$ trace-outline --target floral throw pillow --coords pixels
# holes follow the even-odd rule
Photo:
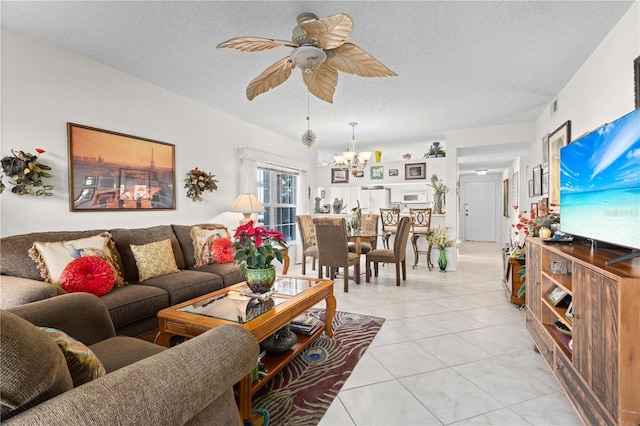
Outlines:
[[[82,343],[63,332],[54,328],[40,327],[58,346],[64,354],[71,377],[73,381],[73,386],[76,387],[100,377],[106,375],[106,371],[102,363],[96,356],[92,350]]]
[[[164,240],[143,245],[130,245],[137,266],[139,277],[139,282],[155,277],[171,273],[179,272],[174,255],[170,239]]]
[[[190,233],[194,249],[195,267],[201,267],[211,263],[215,263],[215,259],[212,257],[211,250],[213,242],[218,239],[227,237],[227,232],[226,228],[214,228],[210,229],[198,226],[193,226]]]
[[[102,233],[91,237],[74,240],[54,242],[35,242],[29,251],[29,255],[37,264],[43,278],[48,282],[53,284],[60,285],[60,278],[63,271],[68,264],[75,259],[82,257],[97,257],[107,261],[114,272],[114,283],[116,287],[121,287],[125,285],[121,272],[113,252],[115,248],[111,239],[111,235],[108,231]]]

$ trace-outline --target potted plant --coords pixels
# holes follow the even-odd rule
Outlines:
[[[444,195],[449,191],[448,187],[444,183],[443,179],[439,179],[437,175],[433,174],[430,180],[429,186],[433,188],[434,192],[434,214],[442,214],[442,210],[444,198]]]
[[[458,242],[457,240],[452,240],[447,237],[447,231],[452,228],[448,226],[437,225],[435,229],[428,237],[428,243],[436,247],[439,251],[438,264],[441,272],[446,272],[447,263],[446,254],[446,248],[451,247],[457,246]]]
[[[266,292],[270,290],[275,280],[275,266],[271,263],[275,259],[282,263],[283,259],[283,255],[280,251],[281,248],[287,248],[286,240],[283,234],[273,229],[268,230],[263,226],[255,226],[253,221],[249,221],[247,224],[239,226],[235,232],[234,239],[232,246],[235,250],[234,255],[234,262],[240,265],[240,270],[244,273],[247,284],[253,292],[260,293]]]
[[[9,184],[15,185],[10,191],[19,195],[28,194],[34,196],[52,196],[53,185],[47,185],[42,182],[42,178],[52,178],[51,174],[47,172],[51,167],[42,163],[38,160],[38,156],[31,153],[26,153],[23,151],[17,151],[12,150],[12,155],[5,156],[0,161],[2,169],[3,175],[0,175],[0,193],[4,192],[5,186],[1,179],[6,176],[14,181]],[[36,148],[37,153],[41,154],[45,152],[43,149]],[[41,189],[34,190],[36,187]]]

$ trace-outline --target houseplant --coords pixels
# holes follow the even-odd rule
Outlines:
[[[19,195],[29,194],[35,196],[52,196],[53,185],[47,185],[43,183],[42,178],[52,178],[51,174],[47,172],[51,167],[42,163],[38,160],[38,156],[31,153],[26,153],[23,151],[17,151],[12,150],[12,155],[8,155],[0,159],[3,175],[0,175],[0,193],[4,192],[5,186],[1,179],[6,176],[14,181],[9,184],[15,185],[10,191]],[[43,149],[36,148],[37,153],[41,154],[45,152]],[[37,187],[39,189],[33,190]]]
[[[442,208],[444,199],[444,195],[449,191],[448,187],[445,185],[443,179],[439,179],[437,175],[433,174],[430,180],[429,186],[433,188],[434,192],[434,214],[442,214]]]
[[[436,247],[439,251],[438,264],[441,272],[446,272],[447,263],[446,254],[446,248],[451,247],[457,246],[458,242],[457,240],[452,240],[447,237],[447,231],[452,228],[448,226],[437,225],[434,231],[428,237],[428,243]]]
[[[234,241],[231,247],[235,248],[234,258],[234,262],[240,265],[240,270],[244,273],[247,284],[255,293],[263,293],[270,290],[275,280],[275,266],[271,263],[275,259],[282,263],[283,256],[279,249],[287,247],[285,238],[283,234],[273,229],[268,230],[263,226],[255,226],[253,221],[249,221],[247,224],[238,226],[234,236]]]
[[[193,202],[202,201],[202,195],[204,191],[213,192],[211,191],[217,190],[217,180],[214,179],[215,175],[209,173],[201,170],[196,167],[188,172],[187,176],[184,180],[185,185],[185,189],[187,189],[187,197],[192,199]]]

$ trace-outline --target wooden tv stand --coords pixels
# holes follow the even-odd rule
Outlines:
[[[526,326],[537,348],[551,368],[554,375],[569,397],[585,424],[605,424],[640,425],[640,262],[631,260],[606,266],[606,260],[622,255],[620,251],[609,249],[595,249],[582,245],[545,244],[538,238],[527,238]],[[557,286],[568,294],[564,302],[572,301],[573,319],[567,317],[567,307],[560,303],[556,306],[547,295]],[[560,332],[553,324],[559,320],[573,333],[571,337]]]

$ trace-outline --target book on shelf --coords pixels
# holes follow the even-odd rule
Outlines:
[[[307,335],[311,335],[321,328],[323,324],[319,319],[306,312],[293,319],[289,325],[289,328],[295,332]]]

